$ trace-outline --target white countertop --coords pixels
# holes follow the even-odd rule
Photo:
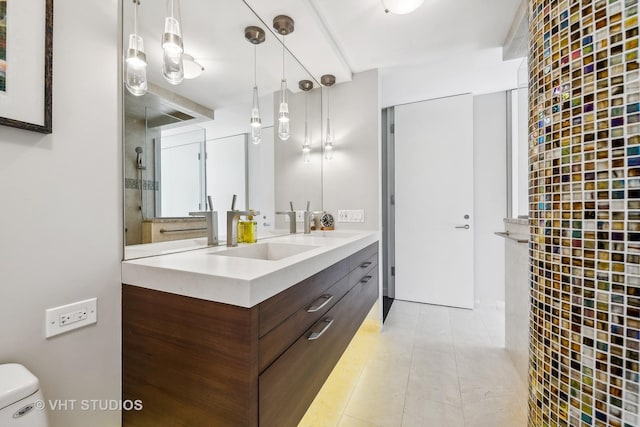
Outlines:
[[[213,253],[231,249],[225,246],[210,247],[184,252],[124,261],[122,263],[122,283],[176,294],[245,307],[252,307],[312,275],[328,267],[379,240],[379,231],[341,231],[315,231],[310,234],[297,234],[265,239],[258,242],[283,243],[316,246],[316,248],[279,260],[266,260],[215,255]],[[241,243],[238,247],[250,245]]]

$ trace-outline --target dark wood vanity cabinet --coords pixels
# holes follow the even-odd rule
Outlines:
[[[250,309],[157,291],[123,284],[123,399],[142,400],[142,411],[123,411],[123,426],[273,426],[284,427],[297,425],[378,297],[378,247],[375,243]]]

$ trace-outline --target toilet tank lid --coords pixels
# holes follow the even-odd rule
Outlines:
[[[26,368],[20,364],[10,363],[0,365],[0,410],[38,391],[39,387],[38,379]]]

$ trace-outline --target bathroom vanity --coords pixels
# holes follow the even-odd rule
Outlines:
[[[123,399],[142,400],[144,409],[140,411],[123,411],[123,426],[296,426],[378,298],[378,233],[334,231],[285,236],[235,248],[218,247],[122,262],[123,286]]]

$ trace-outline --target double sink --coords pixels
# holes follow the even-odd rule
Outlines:
[[[210,253],[210,255],[246,258],[262,260],[276,261],[296,255],[318,248],[320,246],[305,244],[274,242],[262,242],[258,243]],[[324,231],[316,232],[309,235],[312,238],[342,238],[351,237],[358,233],[348,232]]]

